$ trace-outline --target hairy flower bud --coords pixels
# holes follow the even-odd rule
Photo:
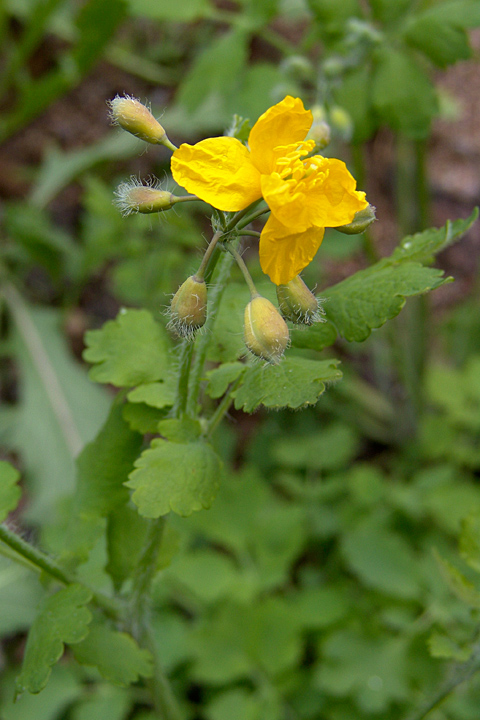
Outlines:
[[[170,306],[170,319],[168,326],[181,337],[188,339],[193,339],[196,331],[204,325],[207,315],[207,288],[204,280],[194,275],[188,278],[180,287],[174,296]]]
[[[247,349],[256,356],[273,364],[279,363],[289,342],[289,333],[288,328],[283,318],[273,304],[265,298],[257,295],[246,306],[244,318],[244,338]]]
[[[310,325],[316,322],[323,322],[323,311],[316,296],[307,287],[299,275],[298,275],[288,283],[276,286],[277,297],[281,314],[287,319],[294,323],[299,324]]]
[[[170,209],[178,199],[171,193],[160,189],[158,181],[151,179],[145,185],[134,176],[128,181],[120,184],[115,192],[115,198],[114,203],[119,209],[124,217],[134,213],[141,213],[146,214],[160,212]]]
[[[354,217],[353,221],[349,224],[337,227],[335,229],[345,234],[350,234],[350,235],[363,233],[376,218],[375,211],[375,207],[369,204],[364,209],[357,212]]]
[[[127,96],[122,97],[116,96],[113,100],[109,102],[110,115],[112,122],[142,140],[152,144],[162,144],[174,150],[175,148],[170,142],[163,127],[154,117],[148,108],[133,97]]]

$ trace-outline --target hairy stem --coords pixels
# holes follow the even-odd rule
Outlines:
[[[179,366],[178,370],[176,399],[171,414],[173,417],[180,418],[185,412],[187,405],[189,380],[190,370],[194,348],[194,344],[187,340],[183,340],[180,349]]]
[[[236,226],[237,230],[241,230],[249,225],[249,224],[262,215],[270,212],[269,207],[263,207],[253,212],[248,217],[244,217],[244,219],[239,218],[239,222],[237,222]],[[244,211],[241,212],[246,216],[248,211],[252,210],[252,205]]]
[[[129,604],[132,632],[137,639],[142,640],[145,631],[144,624],[149,601],[151,584],[156,570],[158,554],[160,549],[165,525],[165,519],[161,517],[150,522],[144,545],[141,552],[132,580],[132,587]]]
[[[190,387],[187,408],[187,414],[195,415],[199,396],[204,366],[209,345],[211,338],[211,331],[213,327],[226,284],[230,274],[233,259],[232,255],[228,253],[224,253],[221,259],[216,283],[210,294],[210,300],[208,316],[205,325],[203,334],[198,338],[197,343],[195,360],[192,369]]]
[[[44,571],[51,577],[57,580],[64,585],[69,585],[73,583],[78,583],[87,587],[92,594],[92,601],[109,616],[115,619],[119,618],[121,614],[121,606],[114,599],[92,589],[83,583],[77,580],[75,576],[65,570],[46,554],[39,550],[12,531],[5,524],[0,524],[0,540],[22,557],[28,561],[31,566],[38,571]]]
[[[216,248],[218,242],[222,234],[222,231],[217,231],[213,236],[202,259],[201,263],[195,275],[198,280],[203,280],[213,254]]]
[[[133,636],[143,645],[149,648],[154,660],[154,672],[149,684],[154,704],[157,711],[162,720],[180,720],[181,715],[171,689],[170,684],[161,667],[154,641],[150,621],[151,585],[157,569],[157,563],[165,526],[165,518],[161,517],[155,520],[151,521],[143,547],[132,580],[132,588],[129,603],[129,626]]]

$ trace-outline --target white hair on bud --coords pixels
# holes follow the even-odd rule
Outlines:
[[[113,203],[119,210],[124,217],[138,213],[138,204],[132,202],[131,195],[132,190],[139,188],[145,188],[153,190],[157,190],[161,189],[161,181],[152,174],[143,180],[133,175],[128,180],[121,183],[114,192],[114,198]]]
[[[139,99],[135,97],[125,93],[123,96],[118,94],[111,100],[107,100],[106,103],[108,108],[109,116],[112,125],[117,126],[119,125],[118,116],[118,110],[120,103],[127,101],[128,102],[138,103],[140,105],[145,106],[150,113],[151,111],[151,106],[149,102],[142,103]]]

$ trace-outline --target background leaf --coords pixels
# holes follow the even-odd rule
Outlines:
[[[21,489],[16,485],[20,477],[20,473],[11,465],[5,461],[0,461],[0,522],[3,522],[11,511],[15,509],[21,497]]]
[[[431,122],[437,111],[437,101],[433,85],[418,63],[406,53],[390,47],[379,52],[376,58],[371,90],[373,108],[383,122],[389,125],[395,130],[415,139],[425,138],[428,134]]]
[[[32,309],[16,297],[12,300],[17,321],[12,340],[20,375],[19,402],[3,422],[0,411],[0,436],[20,452],[30,499],[27,515],[31,520],[39,521],[51,512],[59,496],[64,496],[73,490],[75,470],[74,458],[85,442],[91,440],[105,419],[110,403],[109,395],[103,389],[93,386],[80,364],[75,361],[66,345],[58,311],[44,308]]]

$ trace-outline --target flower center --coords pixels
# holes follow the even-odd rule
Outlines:
[[[276,147],[274,152],[275,156],[275,167],[274,172],[277,173],[284,179],[291,177],[298,181],[304,174],[304,163],[309,161],[302,161],[301,158],[311,152],[315,146],[315,142],[310,140],[299,143]]]

